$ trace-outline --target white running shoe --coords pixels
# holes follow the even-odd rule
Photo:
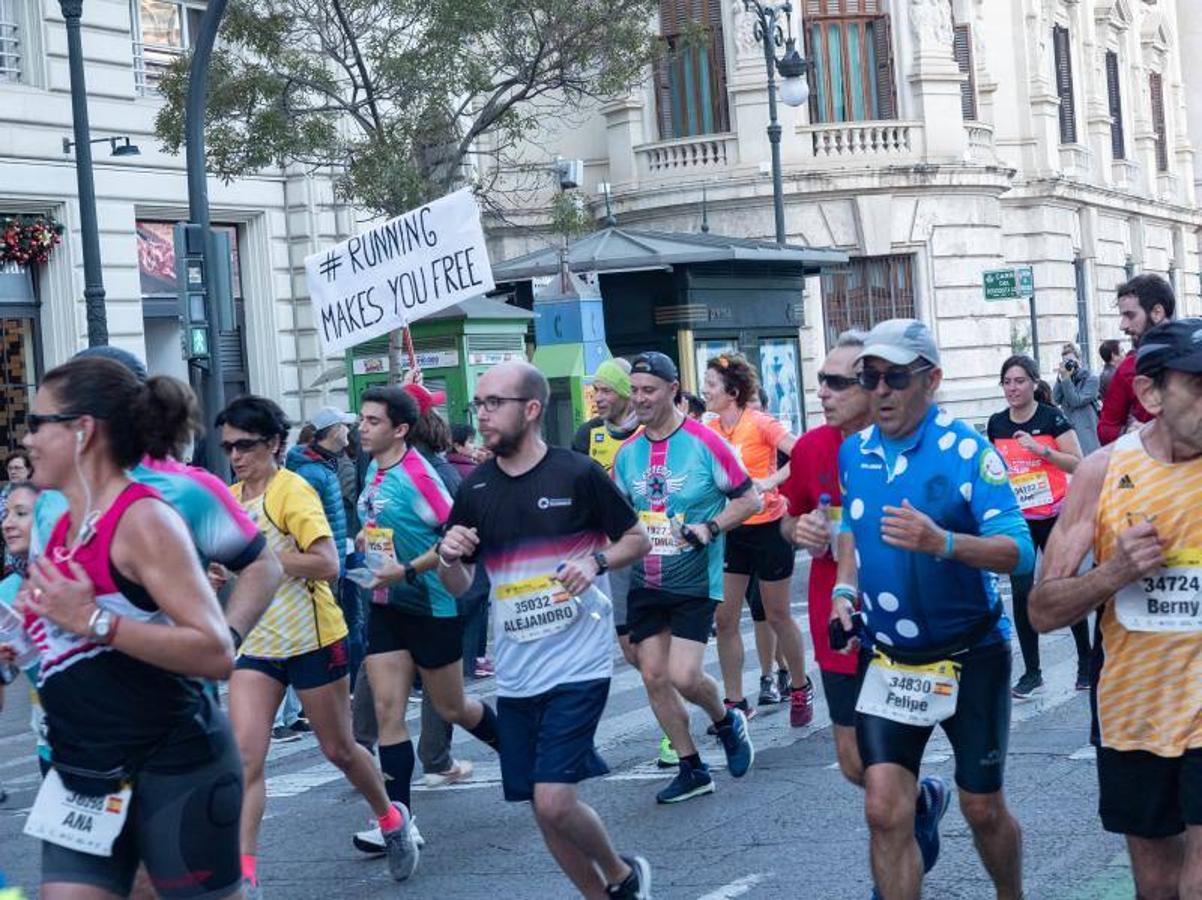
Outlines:
[[[354,847],[364,853],[371,855],[384,855],[386,848],[382,832],[378,824],[373,824],[369,829],[355,833],[353,840]],[[416,824],[416,818],[413,817],[411,825],[415,841],[419,849],[424,848],[426,843]]]

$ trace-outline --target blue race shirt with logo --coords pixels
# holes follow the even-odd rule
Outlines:
[[[920,650],[945,646],[982,621],[1000,602],[993,575],[955,561],[891,547],[880,537],[884,506],[901,507],[905,499],[941,527],[957,533],[984,536],[1004,533],[1019,542],[1027,541],[1026,556],[1031,556],[1029,535],[1016,502],[1001,457],[975,429],[933,406],[913,434],[893,442],[888,454],[876,425],[846,439],[838,455],[844,507],[843,528],[854,535],[862,600],[868,635],[878,645]],[[981,645],[1008,639],[1010,622],[1003,616]]]
[[[688,417],[666,440],[652,441],[644,430],[621,446],[614,461],[613,479],[638,513],[663,513],[670,519],[680,516],[683,524],[702,524],[716,517],[730,500],[753,489],[752,481],[730,445],[709,428]],[[648,555],[632,566],[632,589],[647,588],[688,597],[721,600],[723,595],[724,536],[719,536],[701,550],[686,546],[676,555]]]

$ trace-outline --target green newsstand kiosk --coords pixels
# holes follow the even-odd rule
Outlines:
[[[447,394],[446,404],[439,410],[451,424],[468,422],[466,407],[479,376],[491,366],[510,360],[527,360],[526,334],[533,312],[481,296],[457,304],[412,323],[411,334],[418,362],[422,369],[424,384],[433,391],[444,390]],[[371,384],[387,382],[388,376],[388,341],[386,336],[356,346],[347,351],[346,359],[350,408],[357,412],[362,391]]]

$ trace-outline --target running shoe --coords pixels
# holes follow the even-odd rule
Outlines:
[[[1044,684],[1041,673],[1037,672],[1026,672],[1012,688],[1012,697],[1017,700],[1023,701],[1028,700],[1035,694],[1042,690]]]
[[[436,788],[468,781],[473,773],[473,764],[466,760],[455,760],[449,769],[441,773],[427,773],[423,775],[423,784],[428,788]]]
[[[300,716],[289,726],[292,730],[301,733],[308,733],[312,732],[312,727],[308,719],[304,716]]]
[[[787,669],[782,668],[777,670],[776,675],[777,688],[782,700],[788,696],[789,688],[791,681],[790,675]]]
[[[606,886],[606,893],[608,897],[626,900],[651,900],[651,868],[647,860],[642,857],[623,856],[619,857],[631,867],[631,873],[620,883]]]
[[[657,767],[662,768],[673,768],[678,766],[680,761],[679,756],[673,747],[670,739],[664,734],[661,739],[657,761]]]
[[[726,720],[718,726],[717,733],[726,755],[729,774],[736,778],[744,776],[753,764],[755,755],[754,748],[749,735],[745,716],[741,710],[736,708],[728,711]]]
[[[760,678],[760,690],[758,700],[758,705],[771,705],[781,702],[781,695],[774,680],[771,676],[765,676]]]
[[[751,707],[745,697],[737,702],[725,698],[723,702],[725,707],[728,711],[737,709],[742,712],[746,720],[749,721],[755,717],[756,713],[755,709]],[[707,735],[716,736],[718,725],[711,723],[707,730]]]
[[[356,833],[353,838],[354,847],[364,853],[375,856],[383,855],[387,849],[382,832],[378,824],[373,820],[367,830]],[[415,841],[419,849],[423,849],[426,843],[416,824],[416,817],[412,817],[411,825]]]
[[[476,657],[474,667],[474,677],[478,679],[490,678],[495,675],[494,663],[487,657]]]
[[[404,821],[403,825],[388,832],[383,835],[390,874],[397,881],[403,881],[412,876],[417,869],[420,857],[420,849],[417,844],[410,812],[400,803],[394,801],[394,806],[401,811]]]
[[[924,872],[930,872],[937,860],[940,852],[940,842],[939,825],[947,810],[951,797],[950,785],[945,779],[935,776],[921,778],[918,805],[920,811],[916,815],[914,832],[923,860]]]
[[[1076,690],[1081,691],[1090,691],[1092,682],[1089,663],[1086,661],[1078,664],[1078,668],[1075,686]]]
[[[257,882],[253,882],[248,878],[244,877],[242,881],[242,895],[245,900],[262,900],[263,896],[262,888]]]
[[[682,762],[676,776],[668,786],[656,794],[657,803],[664,804],[676,803],[714,792],[715,788],[708,766],[703,763],[696,769]]]
[[[296,741],[301,739],[302,735],[299,731],[295,731],[289,726],[273,726],[271,733],[271,739],[278,743],[286,743]]]
[[[814,687],[811,679],[807,676],[805,686],[801,688],[791,688],[789,693],[790,699],[790,727],[803,727],[808,725],[812,722],[814,713]]]

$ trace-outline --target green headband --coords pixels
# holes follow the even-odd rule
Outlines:
[[[599,365],[593,377],[594,383],[601,382],[608,386],[620,396],[628,399],[631,395],[631,384],[629,375],[613,359],[607,359]]]

